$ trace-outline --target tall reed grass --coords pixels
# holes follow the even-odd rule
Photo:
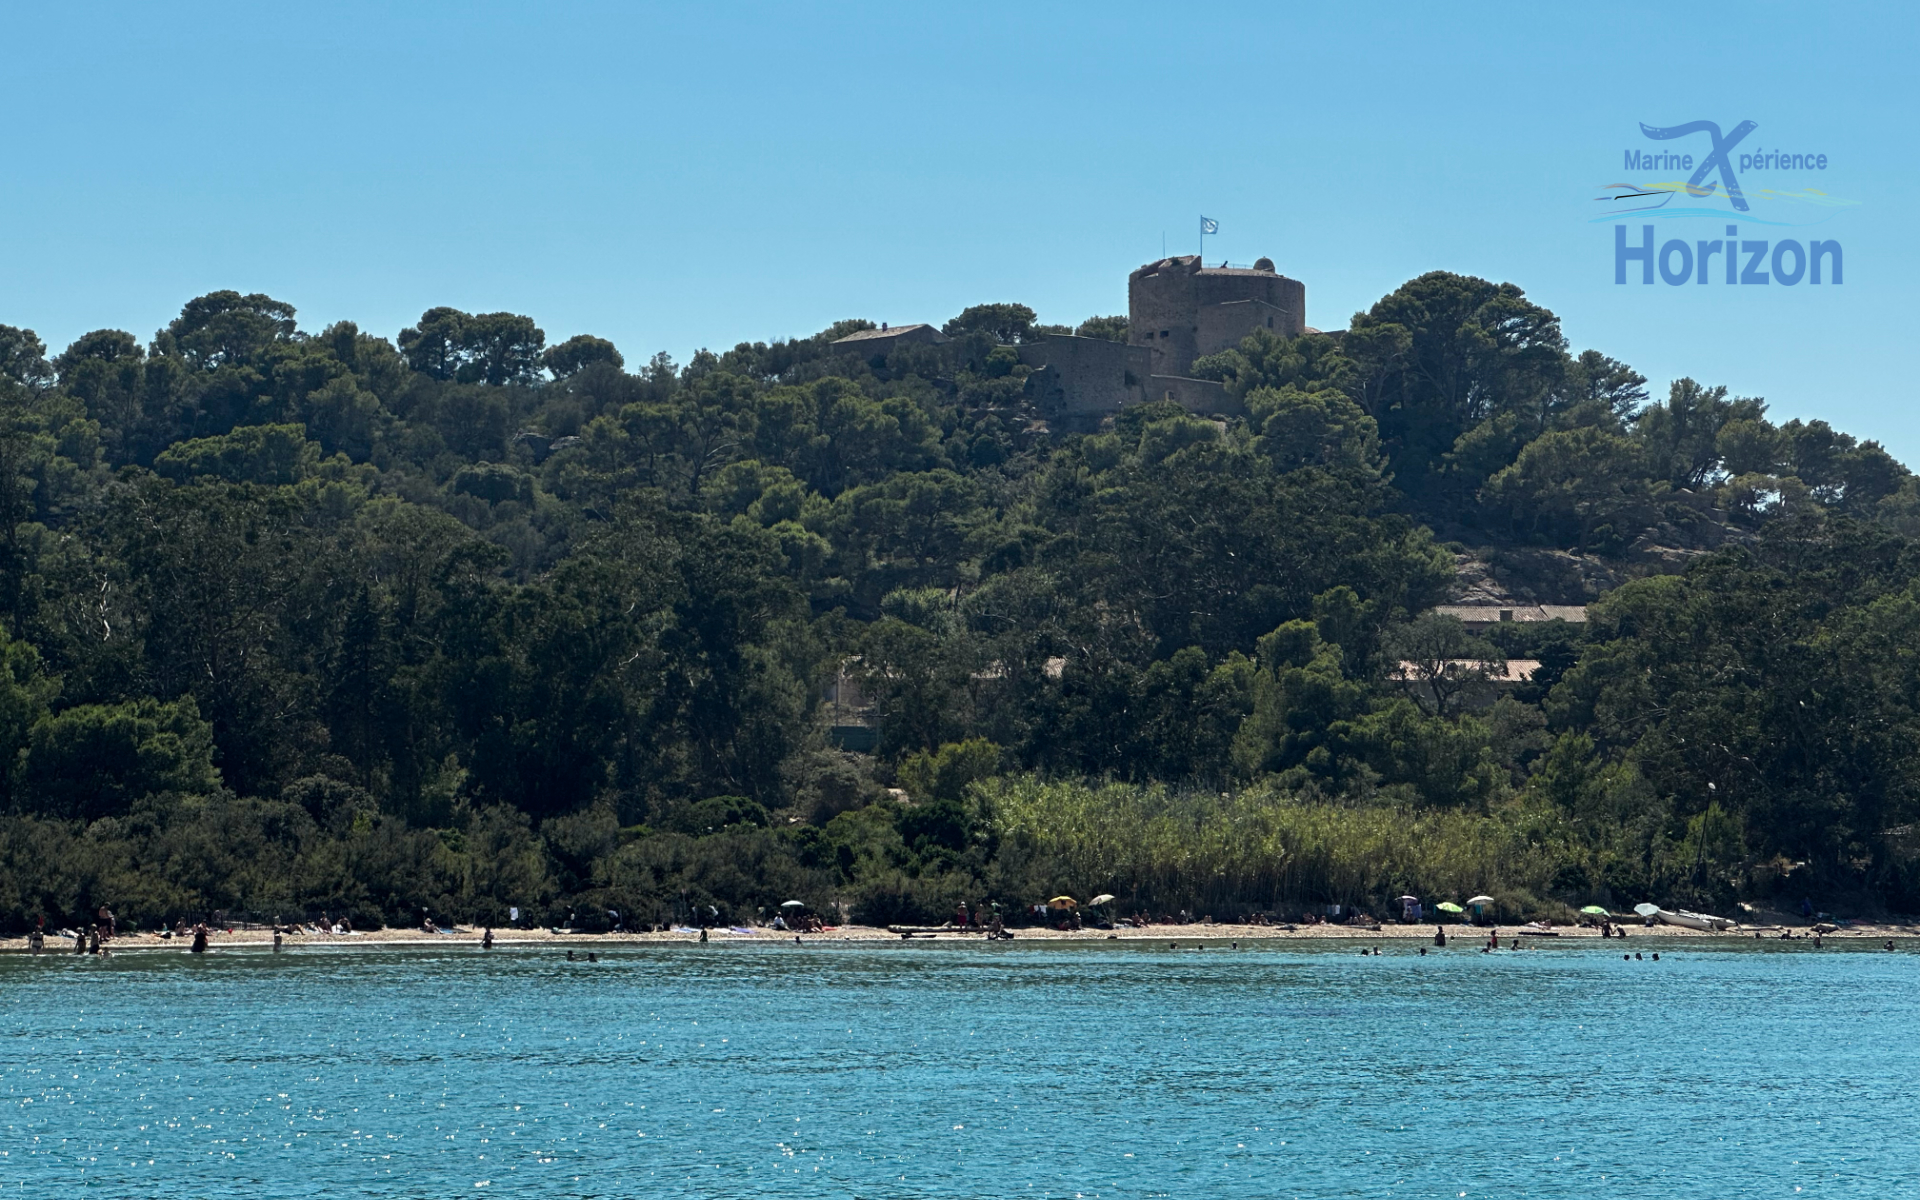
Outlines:
[[[1489,892],[1513,910],[1533,909],[1572,846],[1571,836],[1553,810],[1519,804],[1489,812],[1432,809],[1393,803],[1362,804],[1305,798],[1265,785],[1231,793],[1172,790],[1162,786],[1054,782],[1028,776],[998,778],[978,785],[974,795],[999,842],[997,889],[1003,894],[1115,894],[1119,908],[1230,914],[1252,910],[1281,911],[1334,903],[1383,911],[1404,893],[1432,903]]]

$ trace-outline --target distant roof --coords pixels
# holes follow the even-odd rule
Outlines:
[[[1476,604],[1472,605],[1438,605],[1433,611],[1455,617],[1466,623],[1533,622],[1560,620],[1581,624],[1587,620],[1586,607],[1582,605],[1521,605]]]
[[[865,330],[857,332],[837,340],[831,344],[836,345],[872,340],[887,339],[922,330],[930,330],[938,340],[945,340],[944,336],[926,322],[906,325]]]
[[[1515,684],[1527,682],[1540,669],[1541,661],[1528,659],[1507,659],[1503,665],[1468,659],[1445,659],[1445,666],[1450,670],[1457,669],[1463,672],[1488,670],[1488,682]],[[1421,665],[1402,660],[1390,677],[1396,681],[1409,682],[1421,680]]]

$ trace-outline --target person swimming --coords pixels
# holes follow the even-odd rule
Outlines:
[[[570,962],[576,961],[576,957],[573,950],[569,949],[566,953],[566,960]]]
[[[204,923],[198,923],[193,927],[190,953],[205,953],[209,947],[209,927]]]
[[[494,936],[490,925],[484,929],[482,941],[482,948],[490,950],[494,943]]]

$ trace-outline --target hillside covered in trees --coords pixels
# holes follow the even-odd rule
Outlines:
[[[859,320],[805,338],[635,364],[599,337],[548,338],[529,317],[433,309],[389,340],[346,323],[304,332],[286,302],[227,291],[197,298],[149,341],[101,329],[52,355],[30,331],[0,325],[0,924],[60,921],[104,902],[138,924],[208,911],[350,914],[356,922],[606,912],[659,921],[712,909],[737,922],[797,895],[872,920],[942,916],[958,901],[1115,892],[1124,907],[1234,914],[1491,890],[1510,912],[1649,899],[1706,906],[1778,896],[1859,909],[1920,909],[1920,488],[1886,452],[1814,421],[1769,422],[1765,402],[1681,378],[1657,394],[1623,361],[1570,349],[1555,317],[1511,286],[1437,272],[1411,280],[1336,335],[1253,339],[1195,366],[1245,405],[1245,418],[1201,419],[1163,402],[1125,410],[1097,435],[1060,435],[1026,399],[1015,343],[1049,333],[1023,305],[980,305],[945,325],[952,341],[871,360],[833,347]],[[1538,659],[1541,670],[1488,705],[1407,684],[1398,663]],[[1477,635],[1430,610],[1467,589],[1518,601],[1592,604],[1585,626],[1546,621]],[[871,754],[836,747],[821,696],[844,677],[871,699]],[[1125,320],[1095,317],[1079,333],[1121,339]]]

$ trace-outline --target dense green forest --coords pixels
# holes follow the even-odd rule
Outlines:
[[[209,911],[350,915],[357,922],[560,917],[747,920],[793,896],[872,920],[943,917],[956,902],[1115,892],[1124,908],[1234,915],[1489,890],[1512,912],[1648,899],[1705,906],[1786,897],[1857,909],[1920,909],[1920,489],[1887,452],[1814,421],[1769,422],[1764,402],[1682,378],[1657,397],[1625,362],[1570,349],[1555,317],[1512,286],[1437,272],[1410,281],[1335,335],[1252,339],[1194,369],[1224,383],[1248,415],[1204,420],[1163,402],[1125,410],[1099,433],[1064,435],[1025,399],[1017,342],[1057,331],[1020,304],[979,305],[946,323],[952,341],[869,360],[830,344],[869,322],[845,321],[810,337],[630,365],[609,341],[583,334],[552,343],[528,316],[435,308],[389,341],[344,322],[308,333],[284,301],[226,291],[197,298],[149,341],[102,329],[51,356],[33,332],[0,325],[0,925],[65,920],[104,901],[139,925]],[[1457,595],[1465,572],[1521,600],[1592,604],[1587,624],[1517,624],[1481,638],[1429,609]],[[1397,679],[1398,662],[1540,660],[1535,678],[1486,706]],[[837,748],[821,696],[843,673],[873,701],[871,753]],[[1124,318],[1081,324],[1085,336],[1125,338]]]

